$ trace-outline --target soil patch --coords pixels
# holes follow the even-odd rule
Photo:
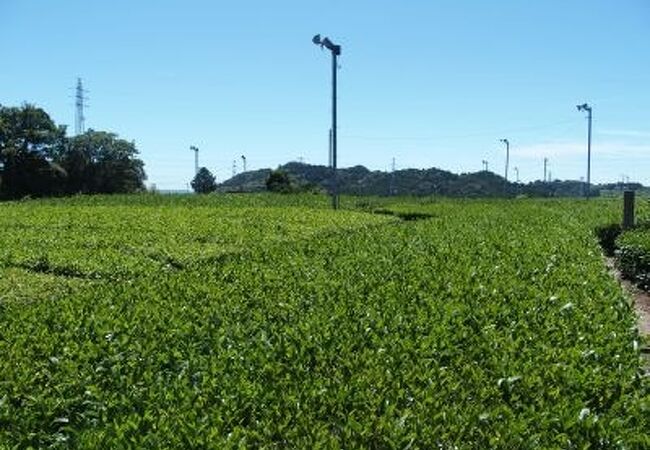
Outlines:
[[[615,263],[615,258],[606,256],[605,261],[610,273],[615,277],[616,277],[621,285],[629,295],[633,298],[634,306],[638,316],[638,321],[640,333],[646,337],[650,337],[650,294],[641,290],[628,280],[623,278]]]

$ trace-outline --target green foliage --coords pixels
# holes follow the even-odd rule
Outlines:
[[[602,221],[611,222],[620,210],[617,202],[497,201],[363,200],[344,197],[342,205],[384,210],[388,214],[326,209],[326,196],[176,196],[142,195],[17,202],[0,205],[0,242],[0,448],[241,448],[649,448],[650,382],[641,371],[634,314],[620,288],[605,270],[592,230]]]
[[[61,144],[65,134],[65,128],[57,128],[45,111],[32,105],[26,104],[20,107],[4,107],[0,105],[0,162],[3,166],[0,181],[0,196],[9,197],[20,197],[28,195],[40,196],[60,192],[66,175],[59,165],[52,163],[48,158],[55,147]]]
[[[633,229],[623,232],[616,241],[618,264],[622,274],[627,278],[633,281],[641,288],[645,290],[650,290],[650,223],[642,223]]]
[[[616,241],[622,231],[622,226],[618,223],[614,223],[612,224],[600,225],[595,228],[595,233],[604,252],[608,256],[614,256],[616,248]]]
[[[76,193],[132,193],[143,189],[144,174],[144,164],[137,156],[138,152],[134,143],[119,139],[116,134],[90,130],[83,135],[67,138],[65,127],[57,127],[45,111],[27,104],[19,108],[0,106],[0,197],[19,198],[26,196],[43,196]]]
[[[201,167],[192,181],[191,184],[192,187],[195,192],[201,194],[205,194],[210,193],[215,191],[217,186],[216,184],[216,180],[212,173],[205,167]]]
[[[118,138],[117,134],[99,131],[90,130],[83,134],[70,138],[65,146],[58,149],[55,158],[68,173],[67,193],[126,193],[139,191],[144,187],[143,182],[146,177],[144,171],[144,163],[137,158],[138,152],[134,143]]]
[[[339,192],[350,195],[375,196],[399,195],[404,196],[428,196],[432,195],[459,198],[497,198],[522,196],[533,197],[580,197],[584,196],[585,182],[572,180],[556,180],[549,182],[536,181],[525,184],[521,183],[507,182],[501,175],[487,171],[457,174],[437,168],[419,169],[404,169],[391,172],[369,170],[363,166],[337,169]],[[332,171],[331,167],[293,162],[280,166],[277,170],[284,172],[290,177],[293,187],[293,191],[303,189],[307,186],[312,190],[326,191],[331,189]],[[227,192],[258,192],[262,190],[270,172],[269,168],[240,174],[220,184],[220,189]],[[596,197],[600,195],[601,189],[609,189],[611,185],[592,185],[591,196]]]
[[[291,193],[293,190],[293,186],[289,175],[286,171],[279,169],[270,172],[266,180],[266,184],[267,190],[271,192],[282,193]]]

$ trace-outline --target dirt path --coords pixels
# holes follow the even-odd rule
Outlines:
[[[619,282],[623,288],[633,299],[634,305],[638,318],[639,333],[645,337],[646,342],[650,342],[650,294],[637,288],[633,283],[623,278],[620,272],[615,265],[615,258],[610,258],[606,257],[605,262],[610,272]],[[650,375],[650,347],[641,347],[642,356],[645,361],[644,368],[646,374]]]
[[[633,283],[623,278],[620,272],[616,267],[615,262],[615,258],[605,258],[606,264],[612,276],[616,277],[623,288],[633,299],[636,312],[637,311],[639,328],[640,332],[643,336],[650,337],[650,295],[636,287]]]

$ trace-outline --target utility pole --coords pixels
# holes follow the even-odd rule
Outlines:
[[[506,146],[506,154],[505,171],[505,175],[504,177],[506,182],[508,181],[509,161],[509,140],[507,139],[500,139],[500,141],[504,143]]]
[[[586,111],[588,115],[588,131],[587,154],[587,182],[586,197],[589,198],[591,194],[590,189],[590,177],[591,155],[591,145],[592,123],[592,108],[586,103],[577,106],[578,111]]]
[[[313,37],[312,42],[317,45],[324,47],[330,50],[332,55],[332,124],[331,128],[332,138],[331,150],[332,156],[333,185],[332,194],[332,205],[334,209],[338,209],[339,205],[337,171],[337,79],[338,57],[341,53],[341,46],[333,43],[327,38],[321,39],[320,33]]]
[[[395,194],[395,174],[396,164],[394,156],[392,159],[391,172],[390,182],[389,193],[391,196]]]
[[[191,151],[194,151],[195,155],[195,175],[197,175],[199,170],[199,161],[198,157],[199,149],[195,146],[191,145],[190,148]]]
[[[518,167],[514,167],[514,170],[516,174],[516,181],[518,184],[520,180],[519,177],[519,169]]]
[[[543,179],[546,184],[547,178],[547,170],[548,158],[545,157],[544,160],[544,179]]]
[[[549,173],[548,182],[552,182],[552,173],[550,170]]]
[[[247,161],[245,155],[243,155],[241,156],[243,168],[243,172],[246,172],[247,170]]]

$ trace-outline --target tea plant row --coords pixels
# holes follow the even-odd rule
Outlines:
[[[361,206],[370,211],[379,207],[394,213],[380,215],[349,211],[330,212],[319,207],[278,205],[243,206],[193,205],[185,199],[164,206],[111,204],[25,203],[11,213],[23,230],[13,242],[3,233],[3,259],[14,278],[35,273],[15,264],[42,250],[55,262],[104,273],[108,278],[87,279],[46,296],[43,290],[26,291],[29,297],[0,302],[0,442],[12,447],[145,448],[319,447],[332,448],[648,448],[650,419],[650,382],[641,369],[634,313],[627,298],[605,269],[592,227],[618,210],[608,202],[498,201],[439,202],[379,200]],[[59,241],[39,241],[53,223],[75,234],[69,254]],[[163,250],[182,263],[177,269],[163,270],[143,251],[148,247]],[[100,253],[78,251],[89,241],[117,251],[105,260]],[[108,276],[125,265],[128,269],[119,281]],[[54,272],[35,275],[70,279]],[[141,249],[124,257],[125,246]]]

